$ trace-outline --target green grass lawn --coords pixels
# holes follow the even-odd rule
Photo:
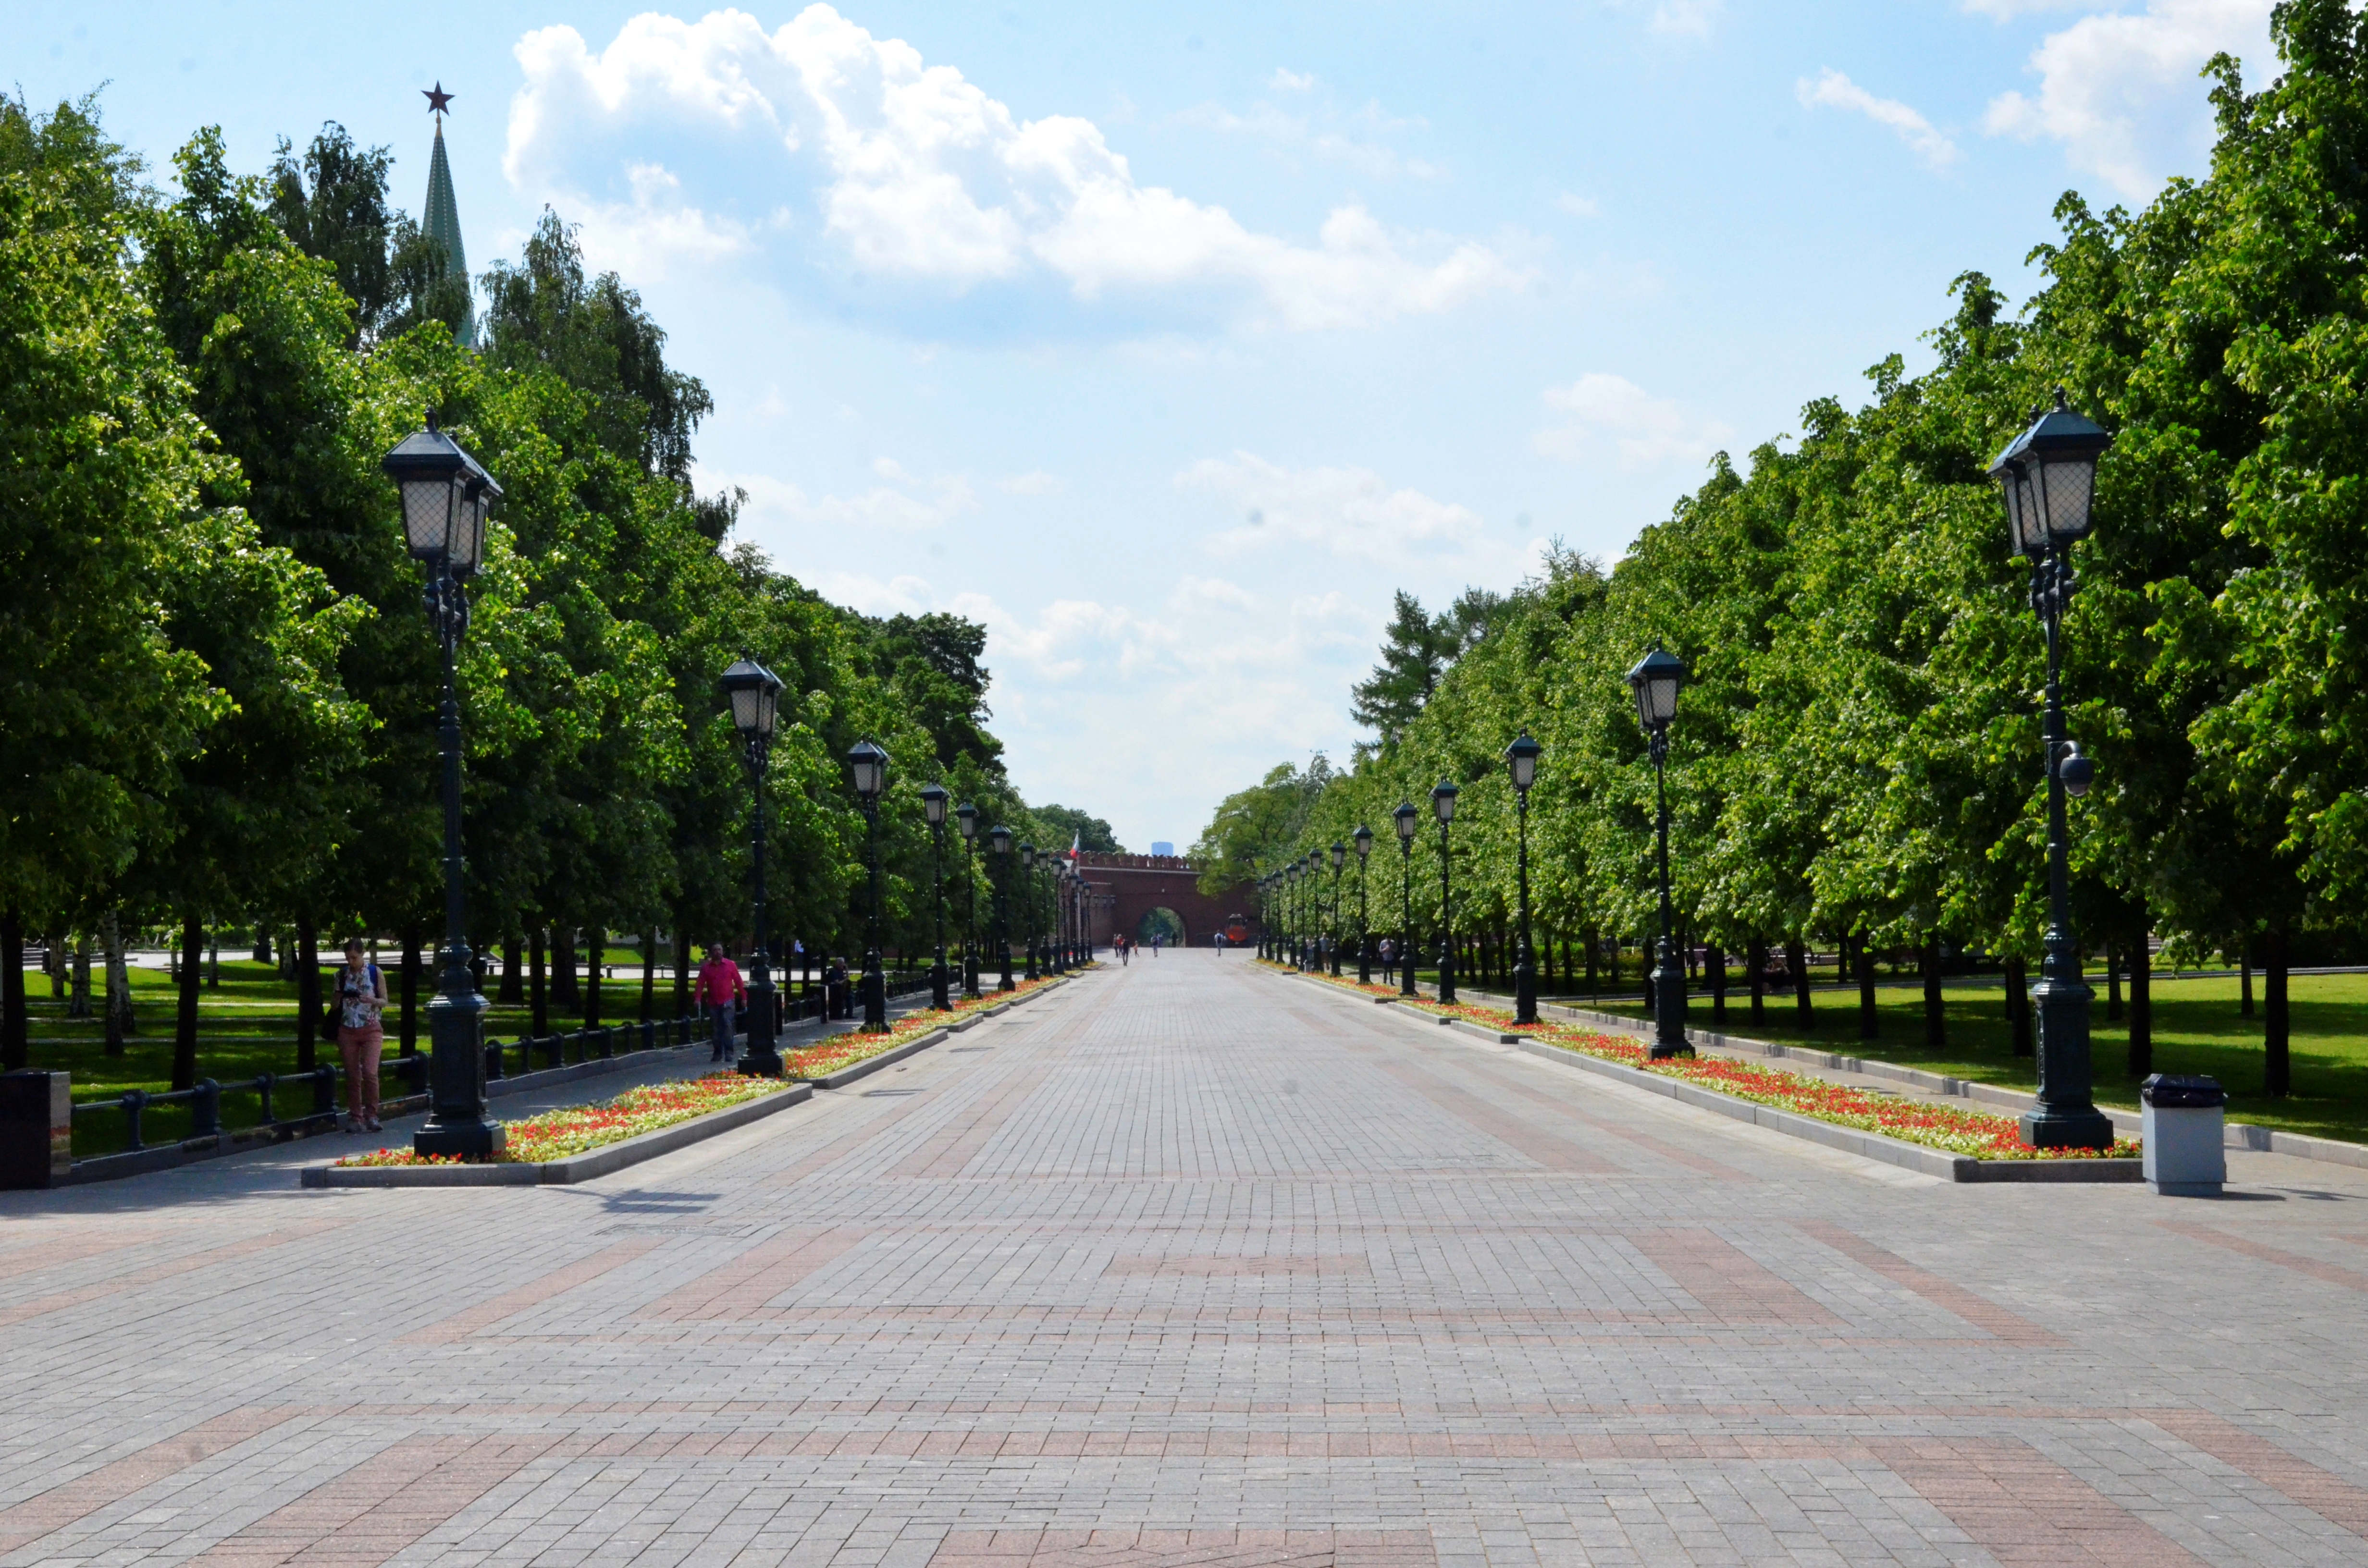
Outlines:
[[[51,1000],[49,978],[34,970],[26,973],[30,1028],[29,1065],[38,1070],[70,1072],[77,1101],[137,1087],[158,1093],[169,1088],[176,1006],[176,983],[162,970],[131,969],[139,1033],[127,1038],[122,1057],[105,1055],[103,1020],[68,1018],[63,1002]],[[200,989],[198,1075],[224,1083],[298,1071],[295,986],[268,964],[224,959],[219,989]],[[612,949],[617,974],[602,983],[603,1018],[611,1023],[638,1021],[641,983],[638,960],[630,949]],[[116,1152],[126,1145],[122,1118],[111,1113],[76,1119],[76,1157]],[[190,1124],[186,1107],[154,1107],[146,1113],[142,1137],[152,1145],[186,1136]],[[256,1094],[224,1088],[222,1123],[233,1130],[253,1124],[260,1116]],[[488,1014],[488,1036],[512,1041],[529,1028],[528,1009],[496,1005]],[[385,961],[391,1001],[385,1018],[387,1057],[400,1053],[400,976]],[[309,1088],[279,1091],[274,1108],[281,1116],[310,1109]],[[581,1010],[552,1004],[550,1027],[562,1032],[579,1027]],[[419,1050],[427,1049],[425,1008],[433,991],[433,973],[423,975],[417,1036]],[[655,1013],[662,1019],[672,1013],[672,980],[659,978]],[[334,1040],[323,1040],[315,1053],[322,1065],[338,1060]]]
[[[2280,1100],[2264,1096],[2261,1017],[2240,1015],[2237,979],[2154,980],[2154,1071],[2212,1075],[2230,1092],[2229,1118],[2310,1135],[2368,1142],[2368,974],[2294,975],[2290,982],[2294,1093]],[[1731,983],[1725,1031],[1892,1061],[1971,1080],[2030,1089],[2035,1085],[2035,1061],[2012,1056],[2002,987],[1944,987],[1948,1045],[1939,1051],[1926,1047],[1920,982],[1878,988],[1878,1039],[1860,1040],[1856,992],[1816,991],[1816,1027],[1806,1034],[1795,1028],[1792,995],[1769,995],[1765,1024],[1750,1023],[1748,992]],[[2102,976],[2089,977],[2097,991],[2091,1023],[2096,1099],[2102,1105],[2135,1108],[2138,1082],[2127,1073],[2127,1020],[2108,1022]],[[1712,1028],[1709,996],[1698,991],[1690,996],[1689,1022]],[[1606,1001],[1601,1010],[1643,1017],[1641,1003]]]

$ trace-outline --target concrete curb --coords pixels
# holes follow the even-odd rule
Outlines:
[[[825,1075],[791,1081],[810,1084],[819,1088],[834,1090],[877,1072],[948,1039],[951,1033],[950,1028],[939,1028],[895,1048]]]
[[[1915,1144],[1766,1106],[1464,1019],[1401,1008],[1394,1016],[1452,1028],[1546,1060],[1600,1075],[1703,1109],[1846,1153],[1959,1183],[2135,1183],[2142,1180],[2142,1162],[2135,1159],[2043,1160],[1984,1160]],[[1638,1037],[1639,1026],[1623,1018],[1615,1032]],[[1317,981],[1326,991],[1340,989]]]
[[[1076,977],[1064,974],[1033,991],[975,1009],[962,1017],[899,1047],[821,1077],[794,1080],[833,1091],[927,1049],[992,1017],[1056,990]]]
[[[810,1099],[815,1090],[811,1083],[795,1083],[780,1090],[677,1124],[559,1161],[528,1164],[403,1167],[347,1167],[326,1165],[302,1167],[299,1185],[308,1188],[567,1185],[596,1178],[713,1137]]]

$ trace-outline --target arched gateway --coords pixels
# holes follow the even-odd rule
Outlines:
[[[1107,945],[1113,934],[1133,935],[1150,911],[1163,908],[1173,912],[1184,925],[1184,946],[1209,947],[1228,926],[1246,930],[1247,939],[1254,943],[1259,935],[1254,886],[1241,882],[1212,897],[1200,892],[1197,869],[1186,858],[1088,853],[1079,855],[1078,867],[1087,892],[1088,932],[1096,945]]]

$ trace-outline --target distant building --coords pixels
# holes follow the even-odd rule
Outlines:
[[[1150,846],[1149,853],[1155,857],[1172,857],[1176,854],[1173,842],[1164,841],[1154,841]]]

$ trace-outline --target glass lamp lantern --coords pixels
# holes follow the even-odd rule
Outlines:
[[[1459,788],[1450,780],[1442,779],[1429,793],[1436,820],[1443,825],[1453,821]]]
[[[775,733],[779,701],[785,684],[763,665],[743,657],[728,667],[719,681],[730,702],[733,722],[743,736],[751,739],[768,739]]]
[[[1418,809],[1409,801],[1402,801],[1392,814],[1397,835],[1402,843],[1410,843],[1416,835],[1418,824]]]
[[[1369,858],[1375,835],[1369,827],[1360,825],[1352,835],[1355,852],[1361,862]]]
[[[1664,733],[1675,717],[1679,695],[1689,675],[1684,663],[1656,645],[1628,672],[1626,678],[1634,696],[1640,721],[1648,733]]]
[[[1504,755],[1515,790],[1525,793],[1533,786],[1543,748],[1524,729],[1508,747]]]
[[[883,749],[867,739],[851,747],[846,756],[852,771],[854,787],[859,796],[867,802],[876,801],[884,793],[890,756]]]
[[[950,794],[941,785],[932,782],[926,785],[918,791],[923,804],[926,821],[933,828],[941,828],[947,820]]]
[[[400,495],[407,549],[413,557],[432,565],[444,564],[459,578],[472,575],[482,565],[485,528],[492,505],[502,494],[499,486],[465,449],[438,427],[432,412],[425,428],[407,437],[382,458],[381,470],[395,483]]]
[[[2064,390],[2058,388],[2054,409],[2034,411],[2031,424],[2004,449],[1987,472],[2000,486],[2015,553],[2035,557],[2050,546],[2063,546],[2086,537],[2091,529],[2097,463],[2112,439],[2102,427],[2070,408]]]

